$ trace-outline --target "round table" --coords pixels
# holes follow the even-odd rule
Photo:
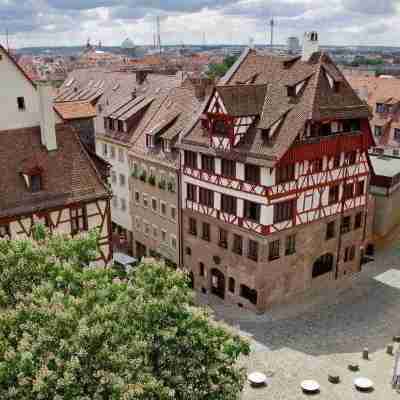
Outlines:
[[[301,387],[304,393],[314,393],[319,391],[320,390],[320,386],[319,383],[314,380],[305,380],[301,382]]]
[[[253,372],[249,374],[247,378],[250,383],[251,384],[256,386],[265,385],[267,380],[267,378],[265,374],[258,372]]]
[[[356,388],[360,390],[365,391],[373,389],[373,382],[369,379],[364,377],[361,377],[354,379],[354,384]]]

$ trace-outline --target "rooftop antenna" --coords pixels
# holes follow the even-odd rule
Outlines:
[[[160,21],[160,16],[157,16],[156,22],[157,32],[157,45],[160,55],[161,53],[161,38]]]
[[[270,44],[271,52],[273,52],[273,47],[274,31],[274,23],[275,25],[274,21],[273,16],[270,21]]]

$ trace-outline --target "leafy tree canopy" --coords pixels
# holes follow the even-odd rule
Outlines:
[[[92,232],[85,238],[43,237],[39,231],[37,235],[41,242],[0,240],[0,398],[24,400],[52,399],[57,400],[179,399],[186,400],[208,399],[219,400],[237,399],[244,382],[244,371],[235,366],[238,357],[249,352],[249,345],[224,327],[212,321],[207,313],[193,305],[193,294],[183,273],[171,270],[154,262],[140,265],[133,273],[121,278],[120,273],[112,268],[86,267],[95,257],[97,249],[97,234]]]
[[[227,56],[221,64],[210,64],[208,70],[207,74],[209,78],[213,79],[217,79],[225,75],[238,58],[237,56]]]

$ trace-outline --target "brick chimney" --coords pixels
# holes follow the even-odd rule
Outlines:
[[[318,34],[315,30],[311,32],[306,32],[304,35],[303,42],[302,61],[308,62],[313,54],[319,51],[319,47]]]
[[[56,126],[55,121],[55,113],[53,107],[53,103],[52,88],[50,84],[46,83],[39,83],[37,87],[39,99],[40,123],[41,135],[41,139],[42,145],[46,147],[48,151],[58,150],[57,149]]]

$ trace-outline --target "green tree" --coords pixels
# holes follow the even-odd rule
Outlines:
[[[210,64],[208,68],[207,75],[209,78],[213,79],[217,79],[225,75],[238,58],[237,56],[228,56],[224,59],[223,63],[217,64]]]
[[[155,400],[174,399],[183,400],[211,399],[216,400],[237,399],[244,382],[244,371],[235,365],[238,357],[249,352],[249,345],[225,327],[215,323],[204,310],[195,307],[186,276],[156,263],[142,264],[123,280],[113,268],[95,268],[86,266],[95,258],[97,247],[96,232],[87,237],[72,239],[61,237],[41,238],[40,242],[0,240],[0,399],[41,399],[86,400],[125,399]]]

